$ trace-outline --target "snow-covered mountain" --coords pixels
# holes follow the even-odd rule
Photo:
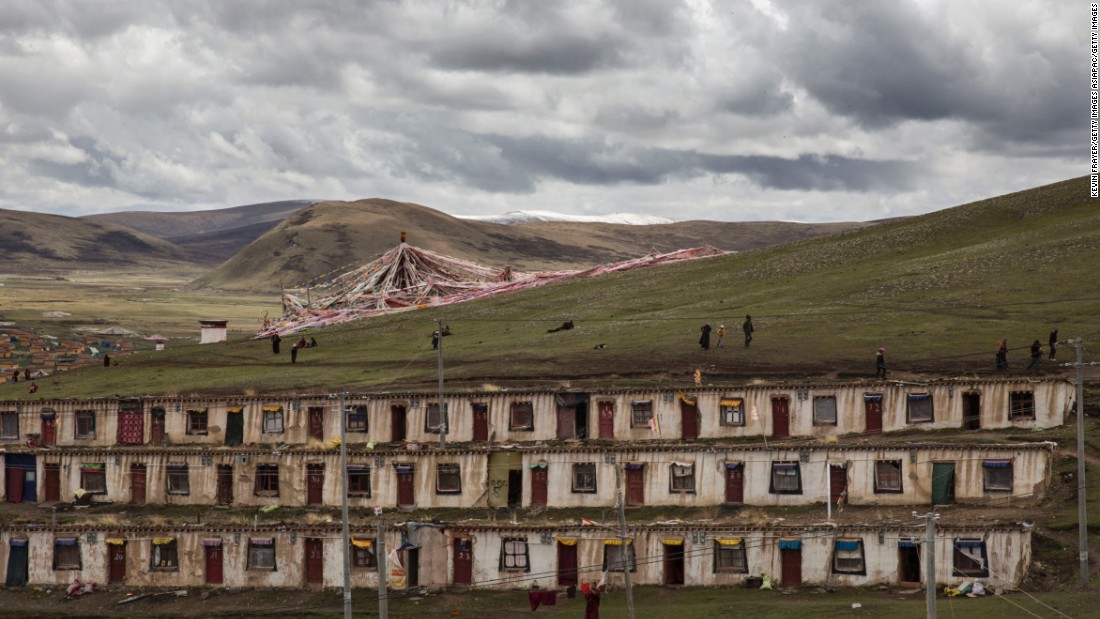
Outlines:
[[[621,213],[602,215],[570,215],[548,211],[536,211],[512,211],[501,215],[481,216],[455,216],[459,218],[501,224],[512,224],[530,222],[569,222],[592,223],[606,223],[630,225],[649,225],[674,223],[674,220],[657,216],[628,213]]]

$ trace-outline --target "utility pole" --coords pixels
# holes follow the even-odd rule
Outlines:
[[[446,436],[448,432],[448,416],[444,400],[443,357],[443,330],[442,319],[436,319],[437,331],[438,373],[439,406],[440,422],[440,449],[446,449]]]
[[[375,556],[378,579],[378,591],[379,619],[388,619],[388,561],[386,553],[385,528],[382,508],[376,506],[377,526]]]
[[[826,485],[827,522],[831,522],[832,516],[831,485],[831,467],[829,463],[828,452],[827,450],[826,455],[825,469]]]
[[[1077,421],[1076,425],[1077,435],[1077,479],[1079,534],[1079,585],[1082,590],[1087,590],[1089,577],[1088,564],[1088,547],[1086,507],[1085,458],[1083,392],[1083,348],[1082,341],[1079,336],[1073,342],[1076,349],[1076,407]]]
[[[926,612],[926,619],[936,619],[937,615],[936,600],[936,593],[937,589],[936,578],[935,523],[940,518],[938,514],[931,512],[921,516],[914,511],[913,515],[918,518],[926,519],[925,552],[924,560],[925,566]]]
[[[628,544],[625,515],[625,502],[622,485],[620,464],[615,461],[616,481],[616,489],[618,505],[621,547],[620,556],[622,560],[627,603],[628,619],[634,619],[634,607],[632,591],[632,583],[630,570],[631,562],[627,559],[634,554]]]
[[[343,565],[343,602],[344,619],[352,619],[352,603],[350,557],[349,513],[348,502],[348,485],[347,462],[345,393],[341,392],[339,396],[340,438],[340,459],[341,477],[342,523]]]

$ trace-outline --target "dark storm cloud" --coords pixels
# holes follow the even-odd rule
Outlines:
[[[621,64],[622,60],[618,51],[610,47],[606,41],[593,40],[568,35],[533,39],[522,38],[505,39],[475,39],[467,41],[451,41],[438,47],[432,53],[432,65],[445,69],[474,70],[490,72],[515,72],[561,74],[585,73],[599,67]]]

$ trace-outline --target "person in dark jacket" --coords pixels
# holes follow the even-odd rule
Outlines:
[[[742,328],[744,335],[744,347],[748,348],[753,338],[754,327],[750,315],[746,315],[746,318],[742,326]]]
[[[1003,338],[1001,341],[996,354],[996,369],[999,371],[1005,371],[1008,369],[1007,358],[1007,339]]]
[[[1041,342],[1036,338],[1030,348],[1031,356],[1031,360],[1026,369],[1028,370],[1041,368],[1042,355]]]
[[[595,583],[591,583],[581,589],[585,600],[585,612],[584,619],[599,619],[599,608],[601,600],[601,595],[604,587]]]
[[[709,350],[710,344],[710,333],[712,328],[710,324],[706,323],[700,328],[701,334],[699,341],[700,346],[705,350]]]
[[[885,379],[887,372],[884,354],[886,349],[880,347],[876,354],[876,378],[880,378]]]
[[[105,367],[109,367],[111,363],[110,355],[108,354],[104,354],[103,359],[103,366]]]
[[[1050,332],[1049,337],[1048,343],[1049,347],[1049,355],[1048,359],[1052,361],[1055,360],[1056,354],[1056,349],[1058,341],[1058,329],[1055,329]]]
[[[292,364],[296,363],[296,361],[298,354],[299,347],[298,345],[294,345],[291,349],[291,362]]]
[[[280,350],[281,338],[278,333],[274,333],[271,337],[272,350],[273,354],[279,354]]]

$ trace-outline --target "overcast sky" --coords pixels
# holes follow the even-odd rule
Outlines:
[[[0,16],[0,208],[78,215],[125,210],[194,210],[290,199],[354,199],[378,197],[415,202],[458,216],[536,209],[588,215],[634,212],[680,219],[841,221],[915,214],[1088,174],[1088,3],[1063,0],[965,1],[592,0],[459,2],[311,1],[4,0]]]

